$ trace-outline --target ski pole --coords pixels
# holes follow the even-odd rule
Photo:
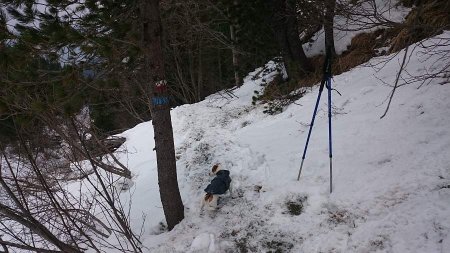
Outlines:
[[[327,80],[328,98],[328,118],[329,122],[328,126],[329,144],[329,154],[330,164],[329,162],[330,170],[330,193],[332,193],[332,124],[331,120],[332,115],[331,108],[331,93],[332,89],[331,84],[331,77],[329,76]]]
[[[302,169],[306,155],[307,149],[315,119],[317,113],[318,107],[323,89],[326,84],[328,91],[328,124],[329,148],[330,170],[330,193],[332,193],[332,186],[333,188],[332,179],[332,130],[331,115],[332,117],[331,108],[331,93],[332,89],[331,84],[332,69],[331,71],[332,61],[331,49],[329,46],[326,50],[326,56],[324,64],[323,73],[323,78],[320,85],[318,97],[316,102],[312,118],[308,134],[305,146],[302,157],[302,161],[300,166],[297,182],[300,178]]]
[[[300,167],[297,179],[297,181],[299,181],[303,165],[306,155],[307,149],[309,142],[311,134],[315,119],[317,113],[318,107],[323,89],[326,81],[327,80],[323,79],[320,86],[319,91],[318,97],[316,102],[315,107],[310,125],[308,134],[304,150],[302,157],[302,161]]]

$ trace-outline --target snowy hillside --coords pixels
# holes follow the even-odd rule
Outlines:
[[[134,186],[122,195],[124,199],[132,199],[132,228],[138,231],[143,227],[142,242],[148,252],[396,252],[450,252],[450,99],[450,86],[439,79],[418,89],[419,83],[403,86],[397,90],[387,116],[381,120],[391,88],[383,83],[393,84],[403,53],[402,52],[380,70],[362,66],[333,78],[333,84],[342,95],[333,92],[333,142],[334,192],[329,194],[327,118],[326,95],[322,98],[300,181],[296,180],[310,120],[319,87],[308,90],[307,94],[279,114],[273,116],[262,113],[263,105],[251,106],[251,98],[256,90],[262,90],[261,82],[269,80],[274,73],[252,80],[251,76],[258,72],[251,73],[242,87],[234,91],[234,96],[216,94],[197,104],[181,106],[172,110],[179,184],[185,208],[185,219],[170,232],[160,230],[160,223],[164,218],[159,198],[152,126],[149,121],[121,134],[127,138],[125,146],[128,153],[119,157],[134,173]],[[200,196],[211,179],[208,175],[211,166],[219,162],[232,173],[233,193],[222,198],[217,212],[200,214]],[[407,67],[409,73],[423,73],[433,59],[422,62],[423,57],[416,51],[411,58]],[[383,58],[374,58],[370,63],[382,62]]]
[[[410,9],[398,4],[398,1],[375,0],[370,2],[364,2],[355,9],[355,15],[350,18],[345,16],[336,15],[334,19],[334,33],[335,49],[338,54],[343,53],[351,43],[352,38],[361,33],[372,32],[379,29],[384,26],[380,24],[376,26],[367,25],[371,23],[369,17],[372,15],[364,16],[370,13],[377,13],[384,18],[393,22],[397,22],[401,23],[410,11]],[[322,27],[311,39],[311,41],[303,45],[305,52],[308,57],[325,54],[324,50],[325,36],[324,31]]]

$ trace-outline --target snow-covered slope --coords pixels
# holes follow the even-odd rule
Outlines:
[[[263,79],[269,80],[272,73],[263,78],[251,79],[259,70],[247,77],[243,86],[234,91],[234,96],[216,94],[197,104],[180,106],[172,110],[172,115],[177,156],[178,179],[187,217],[170,232],[159,232],[159,223],[164,220],[158,189],[152,125],[149,121],[123,133],[126,138],[127,155],[121,155],[121,159],[135,174],[133,187],[123,195],[124,199],[132,197],[133,205],[131,215],[133,228],[139,231],[146,216],[142,241],[148,252],[396,252],[449,252],[450,248],[450,95],[450,85],[439,80],[418,89],[419,83],[403,86],[397,90],[387,116],[381,119],[391,87],[381,83],[393,84],[403,51],[378,72],[372,67],[359,67],[333,78],[333,84],[342,96],[333,93],[333,142],[334,192],[329,194],[328,148],[326,92],[321,102],[300,181],[296,180],[312,112],[319,87],[314,88],[280,114],[272,116],[263,113],[262,105],[251,106],[251,98],[256,90],[262,90]],[[208,175],[211,166],[219,161],[230,172],[233,180],[233,193],[222,198],[217,212],[199,214],[200,196],[211,179]],[[421,61],[422,56],[415,52],[410,59],[407,68],[408,73],[424,73],[432,60]],[[375,58],[370,63],[382,62],[382,58]]]
[[[335,49],[338,54],[340,54],[348,49],[347,48],[351,43],[351,41],[357,34],[371,32],[383,28],[383,22],[386,21],[398,23],[402,23],[407,15],[410,11],[410,9],[398,4],[398,1],[383,0],[363,1],[358,4],[354,4],[357,2],[344,0],[339,2],[343,6],[349,7],[348,12],[353,14],[349,17],[349,16],[336,15],[334,18],[334,39]],[[308,57],[325,54],[324,50],[325,36],[323,28],[322,28],[312,37],[310,42],[303,45],[305,52]],[[348,2],[353,2],[353,4],[349,4]]]

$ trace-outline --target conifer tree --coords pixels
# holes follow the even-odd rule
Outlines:
[[[167,82],[165,76],[163,51],[162,40],[162,27],[159,10],[159,0],[141,0],[140,11],[141,31],[141,49],[143,53],[144,61],[142,81],[151,87],[151,101],[150,108],[152,115],[152,120],[154,131],[158,170],[158,181],[161,199],[169,230],[170,230],[184,218],[184,208],[179,191],[177,178],[175,154],[173,134],[167,86]]]
[[[272,18],[273,27],[279,46],[281,50],[286,69],[290,79],[292,80],[296,80],[306,73],[312,71],[312,67],[304,51],[300,40],[297,17],[297,8],[296,1],[292,0],[272,0],[273,11]]]

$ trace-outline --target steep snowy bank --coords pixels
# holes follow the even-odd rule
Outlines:
[[[181,106],[172,111],[178,162],[178,178],[186,211],[186,219],[171,232],[158,233],[158,224],[163,218],[158,189],[151,122],[142,124],[122,134],[127,137],[126,148],[130,153],[120,158],[128,165],[135,175],[131,194],[123,193],[124,199],[131,198],[133,202],[131,215],[134,229],[141,229],[143,213],[146,217],[144,226],[143,243],[150,252],[274,252],[278,249],[282,252],[444,252],[450,248],[450,129],[450,85],[439,80],[418,89],[419,83],[404,86],[397,90],[388,115],[381,119],[391,87],[382,84],[380,80],[390,84],[394,82],[403,52],[379,71],[369,67],[359,67],[333,78],[333,84],[343,96],[333,93],[334,169],[334,193],[329,194],[327,122],[326,99],[322,99],[300,181],[296,181],[299,165],[318,88],[314,88],[282,113],[272,116],[265,114],[261,105],[252,106],[250,102],[255,90],[261,90],[262,77],[252,81],[248,76],[244,85],[231,96],[216,94],[197,104]],[[221,207],[216,213],[199,215],[199,197],[210,179],[207,172],[216,161],[231,171],[234,188],[233,195],[222,198]],[[412,56],[407,67],[409,73],[423,73],[434,59],[421,61],[422,56],[416,52]],[[374,64],[383,60],[377,57],[370,62]]]

